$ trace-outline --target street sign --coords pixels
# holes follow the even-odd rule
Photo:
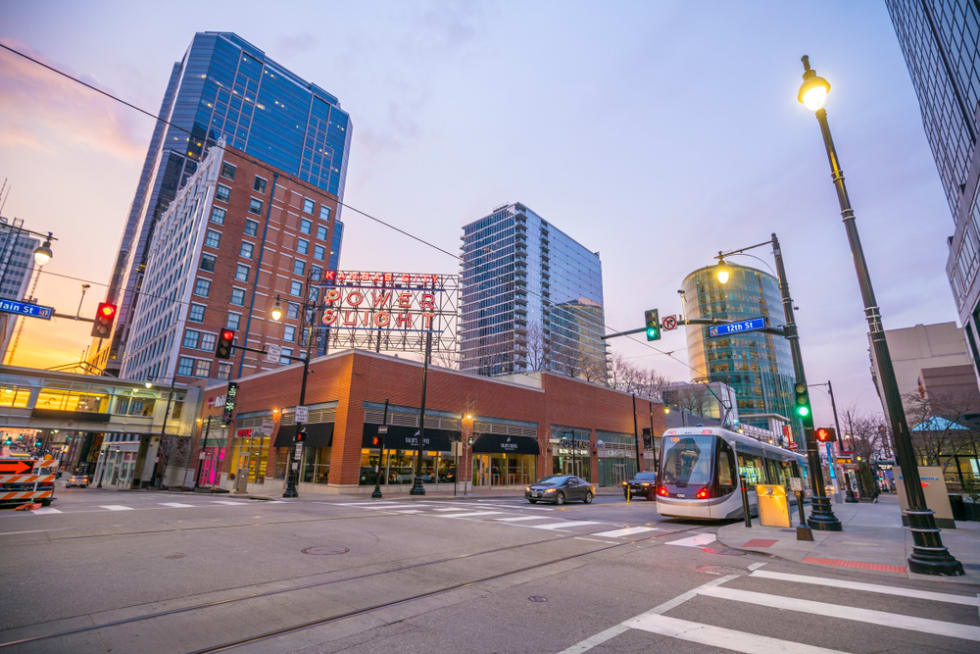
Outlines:
[[[277,363],[280,361],[282,348],[280,344],[266,344],[266,357],[265,361],[268,363]]]
[[[298,461],[302,458],[303,444],[300,442],[295,443],[294,456],[294,460]]]
[[[676,329],[678,324],[677,317],[673,315],[669,315],[664,317],[661,322],[661,328],[665,331],[670,331]]]
[[[738,321],[726,324],[709,326],[708,332],[710,337],[728,336],[729,335],[761,330],[766,328],[766,319],[763,317],[748,320]]]
[[[33,460],[29,463],[23,460],[0,460],[0,473],[23,473],[31,470],[33,465]]]
[[[297,406],[296,411],[295,418],[297,423],[308,423],[309,417],[309,411],[308,407],[304,406]]]
[[[262,424],[259,431],[262,436],[267,437],[271,436],[274,428],[274,423],[270,420],[265,420]]]
[[[226,393],[224,409],[222,419],[223,424],[228,425],[231,421],[236,404],[238,385],[236,382],[229,382],[228,388]]]
[[[802,478],[798,477],[790,477],[790,489],[794,492],[803,492],[803,487]]]
[[[388,432],[388,426],[386,425],[380,425],[378,428],[378,434],[381,435],[386,435]]]
[[[54,313],[54,309],[50,307],[23,302],[0,298],[0,312],[12,313],[13,314],[50,320]]]
[[[453,456],[463,456],[462,445],[462,441],[451,441],[451,452]]]

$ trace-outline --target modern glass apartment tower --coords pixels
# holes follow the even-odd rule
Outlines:
[[[337,98],[318,86],[301,79],[266,56],[263,51],[231,32],[202,32],[195,35],[182,60],[174,65],[159,115],[177,127],[158,123],[152,138],[116,260],[108,296],[120,306],[108,358],[108,370],[118,370],[127,339],[155,224],[210,146],[223,137],[227,144],[266,164],[321,189],[342,200],[352,128],[348,114],[341,109]]]
[[[795,439],[802,444],[802,427],[795,418],[793,386],[795,378],[790,347],[786,339],[780,336],[757,332],[721,337],[708,337],[708,326],[688,326],[687,331],[689,363],[697,372],[695,381],[724,383],[734,389],[739,417],[742,422],[769,429],[770,416],[774,414],[793,421]],[[782,326],[785,322],[778,280],[770,274],[751,268],[728,263],[731,272],[729,282],[723,285],[717,280],[715,266],[698,269],[688,275],[683,282],[685,312],[688,319],[716,319],[731,321],[764,317],[772,328]]]
[[[598,253],[590,251],[519,202],[500,207],[487,216],[464,226],[462,239],[461,370],[492,376],[539,370],[547,370],[600,383],[606,380],[606,352],[602,337],[604,330],[601,265]]]
[[[935,0],[928,2],[905,0],[886,0],[887,6],[919,100],[924,129],[933,154],[955,225],[953,236],[948,240],[949,252],[946,269],[975,370],[980,369],[980,277],[977,273],[980,268],[980,197],[977,190],[980,177],[980,159],[976,147],[980,101],[980,10],[974,0]]]

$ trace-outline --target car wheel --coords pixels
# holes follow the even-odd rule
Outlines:
[[[537,502],[537,500],[535,499],[528,499],[529,503],[534,504],[538,503]]]
[[[591,503],[593,499],[593,495],[591,492],[587,492],[584,498],[584,503],[589,504]]]
[[[562,492],[558,492],[556,496],[556,504],[560,505],[564,505],[565,503],[565,494]]]

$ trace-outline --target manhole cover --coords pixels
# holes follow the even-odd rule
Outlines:
[[[711,554],[733,556],[745,556],[745,552],[723,547],[703,547],[699,548],[704,552]]]
[[[350,547],[338,546],[313,546],[301,550],[302,553],[310,555],[337,555],[346,553],[350,551]]]
[[[548,601],[546,597],[537,595],[533,595],[528,597],[528,600],[532,602],[541,603],[546,602]]]
[[[186,555],[182,553],[176,553],[178,554],[174,554],[165,556],[166,559],[180,559],[185,558]]]

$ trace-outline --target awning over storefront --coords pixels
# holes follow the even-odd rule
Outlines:
[[[304,442],[305,446],[313,448],[331,447],[334,429],[334,423],[317,423],[305,425],[306,431],[306,438]],[[274,444],[275,447],[289,447],[292,443],[296,434],[296,424],[280,426]]]
[[[418,427],[388,425],[388,432],[383,438],[384,449],[397,450],[413,450],[418,448]],[[460,438],[460,432],[438,429],[426,428],[422,445],[423,450],[439,451],[444,452],[451,451],[450,443]],[[373,441],[374,437],[378,435],[378,424],[364,424],[362,443],[362,448],[375,448]]]
[[[540,449],[537,439],[531,437],[484,434],[478,436],[474,442],[472,450],[475,453],[540,454]]]

